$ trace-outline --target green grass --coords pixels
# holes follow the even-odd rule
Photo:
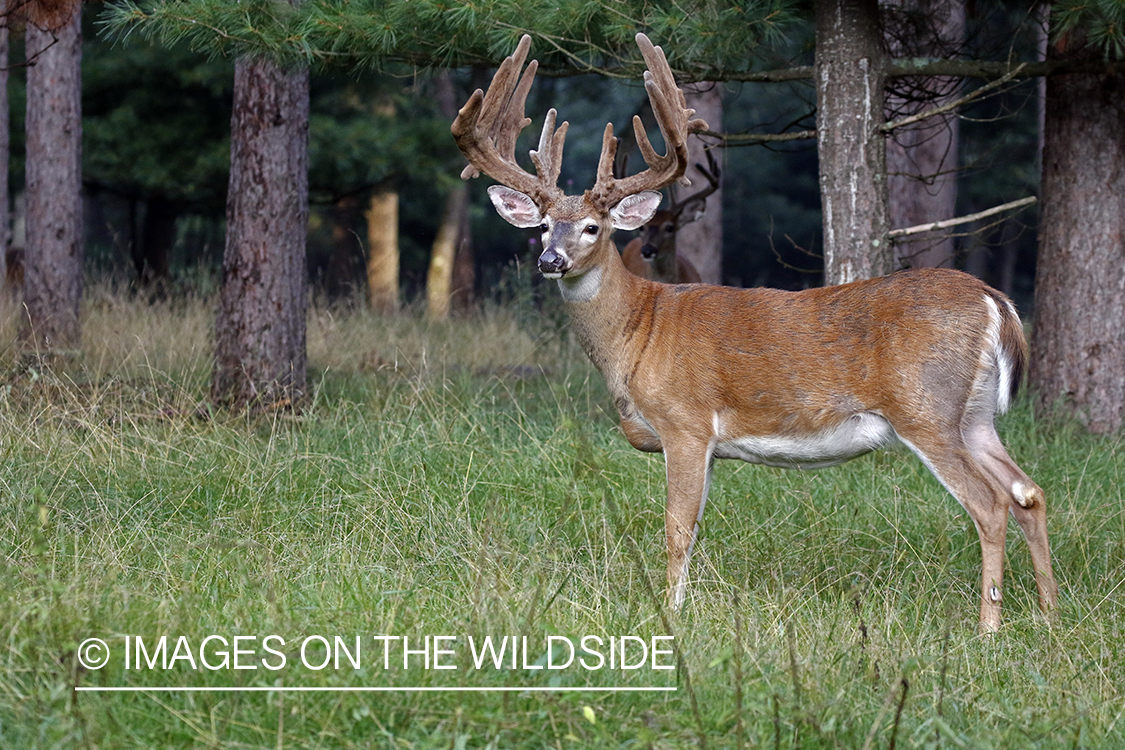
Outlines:
[[[717,467],[685,611],[665,624],[655,600],[663,578],[663,461],[632,450],[617,429],[603,384],[558,320],[498,309],[439,326],[410,315],[389,319],[318,306],[309,316],[311,401],[304,413],[241,417],[207,410],[209,302],[187,299],[151,309],[103,289],[85,304],[85,360],[60,373],[21,366],[11,347],[0,358],[0,588],[0,748],[583,748],[587,747],[874,748],[1125,747],[1125,511],[1121,438],[1091,438],[1069,423],[1044,424],[1022,405],[999,426],[1014,458],[1046,489],[1061,608],[1053,626],[1039,620],[1027,549],[1015,524],[1010,527],[1004,631],[991,639],[975,633],[980,551],[970,519],[913,457],[903,450],[873,454],[838,468],[803,474],[722,461]],[[541,658],[546,636],[664,635],[668,626],[675,636],[679,670],[473,670],[466,638],[528,636],[531,663]],[[196,646],[211,634],[285,637],[283,670],[124,669],[125,636],[184,636]],[[74,686],[676,687],[676,692],[75,692]],[[384,668],[371,635],[457,635],[455,670]],[[299,643],[308,635],[364,637],[364,666],[314,670],[300,665]],[[87,637],[103,638],[115,655],[100,671],[80,668],[75,649]],[[14,315],[6,309],[0,333],[10,342]]]

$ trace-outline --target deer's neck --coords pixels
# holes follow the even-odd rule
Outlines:
[[[611,248],[611,252],[603,253],[601,262],[579,276],[559,280],[560,290],[574,329],[587,355],[604,377],[615,397],[623,387],[623,360],[626,355],[628,330],[634,309],[642,303],[652,283],[628,273],[615,249]]]

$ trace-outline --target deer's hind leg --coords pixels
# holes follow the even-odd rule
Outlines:
[[[1057,605],[1058,588],[1053,574],[1047,530],[1045,494],[1010,457],[1000,440],[991,422],[979,424],[965,430],[965,441],[971,453],[1001,487],[1005,488],[1008,494],[1010,511],[1026,537],[1034,568],[1040,608],[1044,614],[1049,614]]]
[[[982,632],[994,632],[1000,629],[1003,585],[1003,562],[1010,495],[978,460],[963,439],[960,429],[937,429],[932,425],[904,429],[896,425],[899,436],[919,457],[939,481],[969,513],[978,533],[982,556],[981,601],[979,626]]]

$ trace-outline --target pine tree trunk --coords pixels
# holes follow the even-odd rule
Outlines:
[[[892,252],[887,236],[888,227],[885,140],[879,129],[884,121],[884,77],[877,1],[873,0],[815,0],[818,155],[824,231],[824,284],[832,285],[886,274],[892,270]]]
[[[1035,309],[1030,376],[1040,410],[1050,409],[1058,400],[1093,432],[1111,432],[1122,428],[1125,405],[1125,108],[1125,75],[1054,75],[1047,80],[1041,201],[1039,257],[1035,287]],[[1080,48],[1082,40],[1071,36],[1071,49]]]
[[[440,227],[432,246],[426,282],[427,308],[429,317],[436,320],[443,320],[449,317],[452,301],[452,285],[455,260],[459,242],[459,238],[463,223],[462,219],[468,208],[468,185],[463,183],[454,187],[447,198]]]
[[[468,198],[466,200],[465,210],[461,212],[461,225],[459,229],[452,276],[451,306],[454,311],[463,312],[470,310],[474,300],[474,292],[476,276],[475,271],[475,260],[472,240],[471,217]]]
[[[354,228],[359,210],[359,198],[353,195],[349,195],[337,200],[330,211],[331,231],[331,253],[324,274],[324,285],[328,294],[332,298],[347,297],[353,295],[361,283],[361,273],[357,268],[362,249]]]
[[[399,307],[398,278],[399,272],[398,221],[398,193],[393,191],[381,191],[372,195],[365,217],[367,222],[368,246],[367,270],[369,302],[371,310],[384,314],[394,313]]]
[[[11,133],[11,117],[8,106],[8,26],[0,27],[0,174],[7,174],[10,163]],[[8,294],[8,250],[11,245],[11,197],[8,192],[8,180],[0,180],[0,299]]]
[[[887,160],[890,227],[896,229],[932,223],[955,217],[957,195],[956,162],[959,146],[959,120],[954,116],[945,119],[939,116],[932,125],[901,128],[888,146]],[[901,238],[895,245],[895,268],[955,267],[956,253],[953,237],[946,230]]]
[[[692,263],[705,283],[722,284],[723,227],[722,192],[721,188],[707,198],[705,212],[700,219],[682,227],[676,237],[676,251]],[[698,83],[683,86],[688,107],[696,110],[696,116],[705,120],[712,131],[723,132],[723,83]],[[699,172],[695,165],[708,165],[705,151],[706,142],[697,136],[688,139],[689,153],[689,166],[686,173],[692,184],[691,188],[673,188],[678,193],[690,194],[707,185],[707,180]]]
[[[25,42],[30,65],[27,72],[26,150],[26,193],[27,197],[24,296],[26,315],[21,336],[26,345],[40,352],[78,348],[80,341],[79,309],[82,286],[83,237],[81,187],[81,49],[80,7],[75,3],[70,18],[53,33],[28,23]]]
[[[212,383],[212,401],[235,408],[285,406],[297,402],[306,388],[306,240],[308,209],[307,147],[309,106],[308,71],[286,71],[268,61],[243,59],[236,63],[232,127],[231,166],[227,203],[227,232],[220,306],[216,327],[216,357]]]
[[[894,230],[953,218],[956,210],[960,120],[954,111],[896,129],[887,144],[887,178],[890,227]],[[953,57],[961,49],[965,30],[965,8],[963,0],[892,0],[887,11],[902,21],[885,25],[890,51],[896,57]],[[958,95],[959,81],[948,77],[911,77],[896,80],[891,84],[886,103],[888,117],[902,117],[915,114],[952,101]],[[955,243],[948,231],[913,235],[895,242],[895,267],[955,267]],[[923,13],[927,23],[921,28],[910,20]]]
[[[468,185],[462,182],[455,186],[447,197],[445,208],[439,230],[433,242],[426,282],[427,305],[428,315],[433,319],[446,319],[455,306],[464,309],[467,305],[467,297],[471,297],[472,274],[471,243],[468,233],[469,196]],[[459,106],[451,76],[447,72],[437,77],[434,95],[443,115],[451,120],[456,116]],[[465,289],[466,280],[470,287]]]
[[[4,25],[0,30],[0,175],[7,175],[9,171],[10,152],[10,114],[8,98],[9,29]],[[1,179],[0,184],[0,299],[6,296],[8,289],[7,253],[11,242],[11,218],[8,179]]]
[[[159,285],[167,281],[170,269],[170,254],[176,239],[176,225],[179,215],[179,210],[175,203],[161,195],[150,198],[147,202],[140,242],[134,244],[134,265],[138,281],[142,286]]]

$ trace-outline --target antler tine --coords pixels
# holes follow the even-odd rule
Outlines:
[[[532,60],[506,101],[502,101],[503,106],[497,110],[496,123],[492,125],[491,130],[498,152],[501,156],[514,162],[515,146],[520,132],[533,121],[525,116],[526,99],[534,80],[538,65],[537,60]],[[518,71],[522,63],[521,59],[513,70]]]
[[[480,111],[484,95],[483,91],[477,89],[471,94],[469,99],[459,111],[451,127],[451,131],[460,147],[462,140],[468,143],[468,134],[475,130],[480,118]],[[472,161],[461,171],[461,178],[466,180],[480,176],[480,172]],[[466,149],[462,148],[463,154]]]
[[[600,199],[601,191],[612,189],[620,180],[614,172],[617,150],[620,139],[615,137],[612,123],[607,123],[603,135],[603,143],[596,175],[595,185],[591,192],[595,199]]]
[[[555,186],[561,169],[562,153],[569,122],[563,122],[556,131],[555,124],[557,113],[553,108],[548,111],[541,134],[538,149],[530,152],[530,156],[540,178],[546,185]]]
[[[562,192],[556,186],[563,142],[567,127],[566,122],[555,132],[553,109],[548,118],[552,136],[548,138],[546,124],[540,148],[548,158],[537,158],[537,152],[531,152],[538,174],[532,175],[519,166],[515,157],[515,147],[519,134],[532,121],[524,115],[526,99],[534,80],[538,62],[533,59],[520,77],[531,43],[530,36],[524,35],[513,53],[501,63],[486,94],[479,89],[472,94],[450,128],[460,149],[470,163],[461,173],[463,180],[478,176],[483,172],[505,185],[530,195],[541,207],[547,205]],[[544,150],[543,137],[548,139],[549,147]]]
[[[685,113],[694,114],[694,110],[685,110],[683,106],[673,107],[667,96],[667,91],[659,86],[646,71],[645,87],[649,94],[657,124],[665,141],[666,153],[663,157],[656,154],[641,120],[635,116],[633,124],[638,147],[645,161],[650,167],[644,174],[654,170],[660,172],[664,171],[669,166],[683,162],[683,168],[675,180],[679,180],[686,169],[686,130],[680,126],[686,121]]]
[[[592,200],[607,207],[613,206],[626,196],[647,190],[657,190],[674,182],[682,182],[688,164],[686,139],[689,133],[708,128],[706,122],[701,119],[690,119],[695,111],[687,108],[684,94],[676,84],[663,50],[655,45],[643,34],[638,34],[636,40],[648,67],[644,75],[644,80],[655,117],[666,144],[666,154],[662,156],[655,152],[640,118],[634,115],[633,124],[638,148],[648,167],[644,172],[622,179],[615,179],[611,172],[617,145],[612,136],[612,126],[608,126],[603,137],[603,147],[596,184],[589,194]]]
[[[459,113],[450,129],[459,144],[471,138],[476,139],[482,136],[494,138],[498,134],[493,132],[496,128],[498,115],[507,108],[511,98],[512,86],[515,76],[522,67],[530,46],[530,37],[524,35],[513,54],[503,60],[494,77],[487,94],[480,89],[475,90]],[[470,163],[461,174],[463,179],[479,176],[480,171],[470,158]],[[520,121],[516,134],[527,124]]]

